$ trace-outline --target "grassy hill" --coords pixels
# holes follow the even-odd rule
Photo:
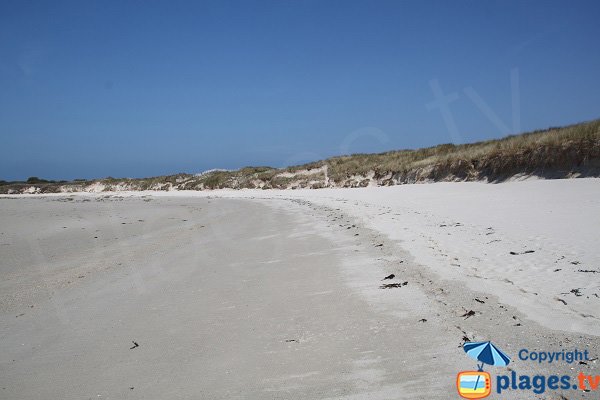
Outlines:
[[[203,190],[229,188],[236,189],[247,188],[278,189],[378,186],[441,181],[476,181],[499,182],[518,176],[537,176],[545,178],[558,178],[600,176],[600,119],[560,128],[553,128],[505,137],[501,139],[460,145],[444,144],[433,147],[414,150],[400,150],[374,154],[357,154],[335,157],[307,164],[278,169],[267,167],[247,167],[234,171],[215,170],[201,175],[181,174],[140,179],[116,178],[54,182],[32,177],[26,182],[10,182],[0,181],[0,193],[34,193],[94,191],[151,190]]]

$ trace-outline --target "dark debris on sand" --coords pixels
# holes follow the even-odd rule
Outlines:
[[[408,284],[407,280],[406,282],[398,283],[383,284],[378,288],[382,289],[400,288],[407,285]]]

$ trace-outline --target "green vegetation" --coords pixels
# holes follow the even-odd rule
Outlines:
[[[280,169],[268,167],[246,167],[236,171],[215,170],[199,175],[183,174],[137,179],[108,177],[100,180],[77,180],[73,182],[57,182],[31,177],[25,182],[10,182],[0,181],[0,193],[21,192],[35,186],[41,192],[55,192],[63,190],[84,190],[94,184],[101,184],[104,190],[185,190],[262,188],[269,189],[340,187],[360,187],[370,185],[390,185],[431,181],[452,181],[485,180],[492,182],[500,182],[516,175],[534,175],[547,178],[561,178],[577,176],[600,176],[600,119],[588,122],[560,128],[552,128],[507,137],[500,139],[461,145],[445,144],[423,149],[393,151],[376,154],[353,154]]]
[[[559,177],[574,173],[598,175],[600,156],[600,119],[591,122],[560,128],[554,128],[511,136],[501,139],[462,145],[446,144],[424,149],[395,151],[377,154],[359,154],[333,158],[325,161],[329,166],[329,177],[337,182],[354,175],[365,175],[372,170],[377,178],[391,174],[400,184],[420,180],[472,180],[487,179],[491,181],[501,181],[517,174],[531,174],[546,177]]]
[[[56,181],[52,181],[39,178],[34,176],[35,177],[29,177],[26,182],[26,183],[30,184],[49,183],[53,183]]]

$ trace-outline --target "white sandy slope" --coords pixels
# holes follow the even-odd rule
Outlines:
[[[372,229],[386,235],[414,257],[416,262],[447,279],[475,290],[498,296],[500,301],[517,308],[529,318],[551,329],[600,335],[600,179],[591,178],[563,180],[534,180],[496,184],[474,183],[444,183],[356,189],[282,190],[258,190],[154,193],[154,195],[274,198],[298,198],[341,210]]]
[[[343,211],[365,226],[385,235],[411,254],[417,263],[442,277],[475,290],[497,296],[501,302],[515,307],[532,320],[548,328],[571,332],[578,332],[600,336],[600,180],[594,178],[557,180],[532,180],[497,184],[475,183],[439,183],[353,189],[287,190],[226,190],[203,192],[119,192],[119,196],[136,196],[152,194],[158,196],[185,196],[284,199],[301,199]]]

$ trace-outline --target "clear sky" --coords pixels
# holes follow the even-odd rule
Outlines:
[[[600,2],[596,1],[292,1],[50,1],[2,0],[0,4],[0,179],[11,180],[36,176],[54,179],[105,177],[137,177],[253,165],[285,166],[345,153],[372,152],[497,138],[514,132],[567,124],[600,117]]]

